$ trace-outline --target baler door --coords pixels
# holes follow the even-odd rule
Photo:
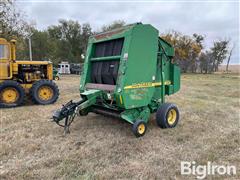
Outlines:
[[[115,85],[117,80],[117,75],[118,71],[119,61],[109,61],[107,62],[103,62],[102,72],[102,76],[103,84],[108,84]]]
[[[120,39],[116,39],[102,42],[98,43],[95,44],[95,48],[94,57],[103,57],[116,56],[121,55],[121,53],[123,45],[124,38],[118,38]]]
[[[107,61],[93,62],[92,65],[92,74],[91,79],[92,77],[92,83],[103,84],[107,84],[114,85],[116,84],[118,71],[119,65],[119,60],[115,60],[113,61]]]
[[[116,85],[117,78],[119,66],[120,56],[121,55],[124,39],[122,38],[118,38],[120,39],[116,39],[102,42],[98,43],[95,44],[95,49],[93,57],[96,58],[103,58],[103,60],[92,61],[91,78],[92,83],[103,84]],[[106,57],[109,59],[104,59]],[[110,58],[113,57],[112,59]]]

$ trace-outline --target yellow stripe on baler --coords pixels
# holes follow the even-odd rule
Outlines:
[[[126,86],[125,85],[124,89],[131,89],[140,88],[144,88],[153,87],[160,86],[163,84],[160,82],[154,82],[156,83],[151,82],[148,82],[144,83],[140,83],[132,85]],[[165,81],[165,85],[170,85],[171,83],[171,81]]]

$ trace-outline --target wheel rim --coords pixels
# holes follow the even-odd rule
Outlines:
[[[145,131],[145,125],[144,124],[140,124],[138,127],[138,132],[139,134],[143,134]]]
[[[177,117],[177,113],[175,109],[171,109],[168,113],[168,118],[167,116],[168,123],[169,125],[173,125],[176,121]]]
[[[59,80],[59,77],[55,77],[55,80]]]
[[[9,104],[14,103],[18,100],[19,96],[19,94],[17,90],[15,88],[9,87],[10,88],[6,88],[2,91],[1,96],[1,98],[3,102]]]
[[[38,95],[41,100],[46,101],[52,99],[53,95],[53,91],[52,88],[51,88],[48,86],[44,86],[40,87],[38,91]]]

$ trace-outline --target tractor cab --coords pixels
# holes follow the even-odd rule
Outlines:
[[[1,60],[8,59],[9,59],[9,45],[7,44],[0,44],[0,58]]]
[[[0,74],[0,80],[3,79],[10,79],[11,77],[11,72],[10,74],[12,66],[11,61],[11,44],[7,42],[8,41],[2,38],[0,38],[0,71],[1,69]]]

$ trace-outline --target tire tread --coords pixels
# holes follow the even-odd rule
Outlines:
[[[57,86],[53,81],[44,79],[42,80],[41,80],[34,82],[30,90],[30,96],[31,94],[32,102],[34,102],[36,104],[41,104],[43,105],[52,104],[56,102],[59,96],[59,90]],[[36,93],[37,89],[41,86],[43,86],[44,85],[48,85],[52,86],[54,92],[54,96],[55,96],[53,100],[49,102],[41,102],[41,101],[38,97]]]
[[[7,108],[16,107],[22,105],[24,101],[25,97],[25,93],[24,89],[21,85],[21,84],[16,81],[12,80],[7,80],[1,83],[0,84],[0,90],[9,87],[13,87],[17,89],[20,96],[20,97],[16,104],[11,104],[1,103],[0,101],[0,107],[3,108]]]

